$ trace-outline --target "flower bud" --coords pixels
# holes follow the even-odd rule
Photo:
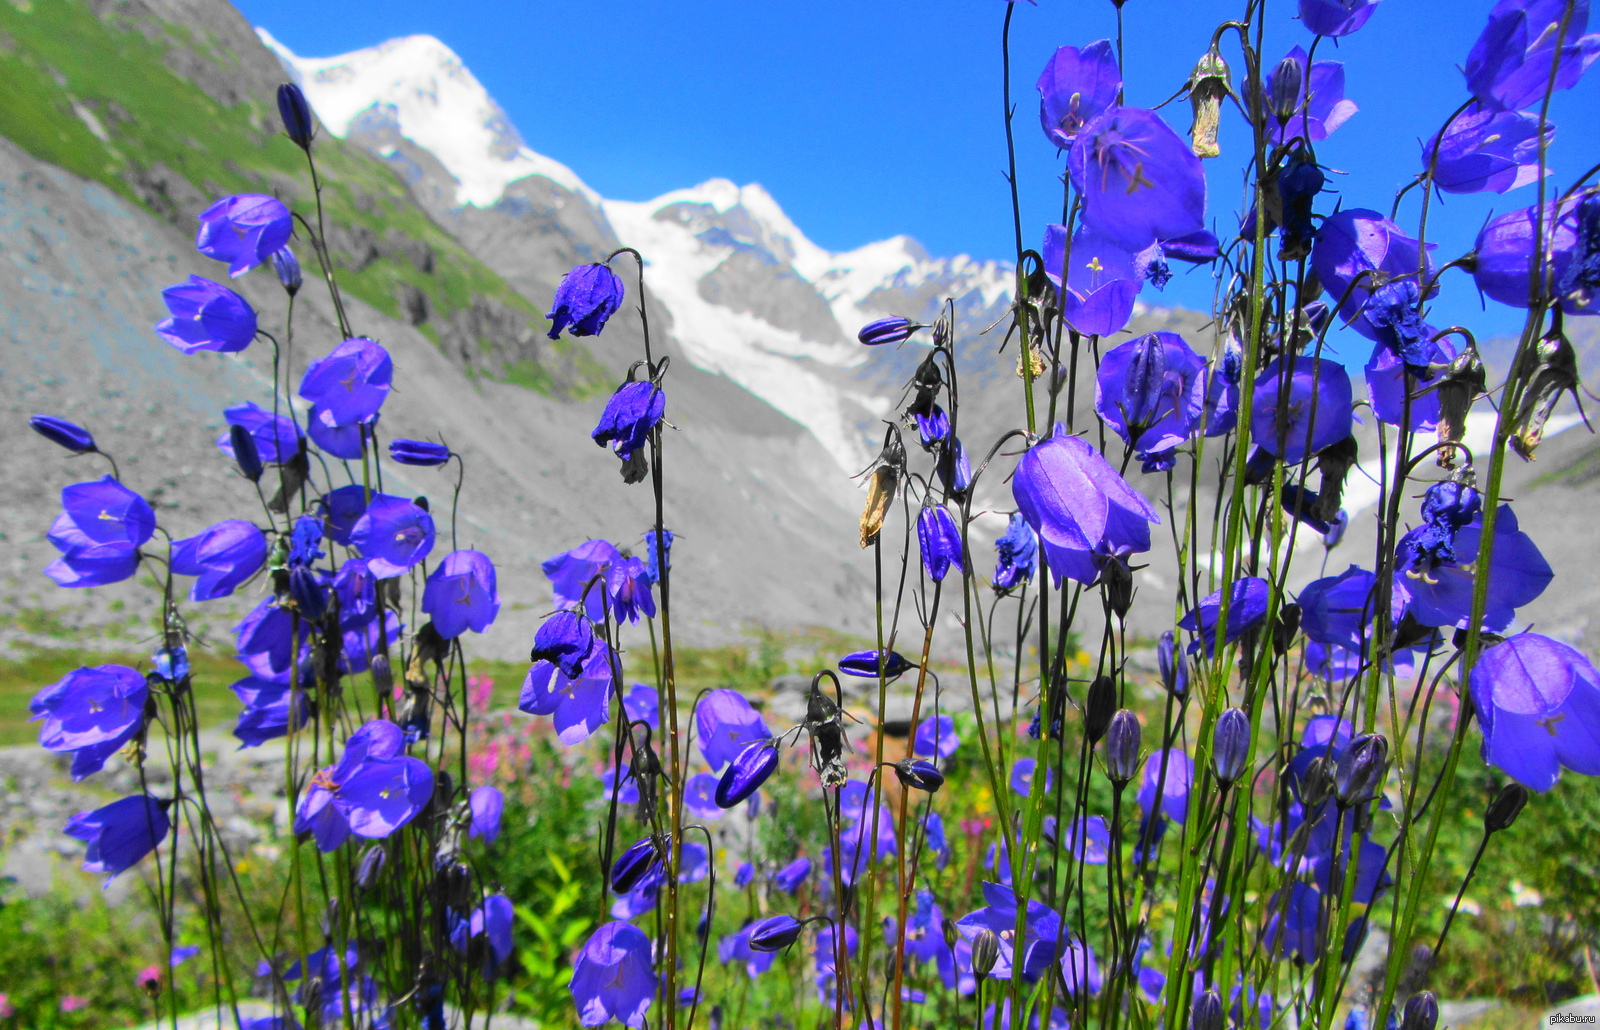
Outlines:
[[[447,445],[427,441],[398,438],[389,443],[390,458],[400,464],[425,467],[444,465],[452,455]]]
[[[1190,1026],[1192,1030],[1222,1030],[1224,1023],[1223,1006],[1218,992],[1214,990],[1207,990],[1197,996],[1192,1004]]]
[[[1251,739],[1251,728],[1248,716],[1239,708],[1229,708],[1220,715],[1216,724],[1212,755],[1214,772],[1221,783],[1228,785],[1245,773]]]
[[[1120,617],[1125,618],[1132,606],[1134,582],[1131,569],[1125,557],[1117,555],[1111,555],[1098,562],[1100,575],[1099,581],[1103,588],[1106,603],[1111,610]]]
[[[946,917],[941,924],[941,932],[946,945],[953,952],[959,938],[959,934],[955,923]]]
[[[386,865],[386,852],[381,844],[373,844],[363,851],[359,860],[354,883],[359,891],[366,891],[372,888]]]
[[[1302,100],[1303,72],[1301,63],[1287,56],[1273,70],[1267,88],[1272,101],[1272,114],[1281,122],[1287,122],[1299,108]]]
[[[47,415],[34,415],[29,420],[30,427],[46,438],[68,450],[78,453],[94,452],[96,448],[93,438],[87,430],[63,419]]]
[[[1097,676],[1088,689],[1086,708],[1086,732],[1091,745],[1096,744],[1104,737],[1116,710],[1116,691],[1115,682],[1110,676]]]
[[[308,151],[314,134],[314,123],[309,105],[301,89],[293,83],[287,83],[279,86],[277,93],[277,102],[285,133],[295,144]]]
[[[792,944],[797,940],[804,925],[790,915],[778,915],[761,920],[752,926],[748,939],[750,950],[767,953],[777,952]]]
[[[1305,770],[1301,783],[1301,793],[1303,805],[1308,815],[1320,808],[1328,798],[1334,785],[1333,764],[1327,756],[1320,756],[1312,761]],[[1311,823],[1307,822],[1305,826],[1309,827]]]
[[[1401,1030],[1434,1030],[1438,1022],[1439,1014],[1437,998],[1432,991],[1423,991],[1412,996],[1405,1005],[1401,1022]]]
[[[1325,549],[1330,550],[1338,546],[1342,541],[1349,525],[1349,516],[1347,511],[1341,509],[1329,524],[1329,529],[1322,535]]]
[[[1101,756],[1108,776],[1115,783],[1124,784],[1136,776],[1141,740],[1141,728],[1137,718],[1131,710],[1121,709],[1115,713],[1109,724]]]
[[[980,984],[989,976],[998,961],[999,953],[999,941],[997,935],[990,929],[983,927],[972,941],[971,956],[972,966],[975,978]]]
[[[235,424],[230,427],[230,443],[237,467],[244,477],[253,482],[259,482],[264,467],[259,455],[259,450],[253,436],[244,426]]]
[[[750,796],[768,779],[778,766],[779,758],[776,746],[770,740],[760,740],[749,743],[734,759],[723,773],[714,792],[714,799],[718,806],[725,809],[731,808]]]
[[[1170,629],[1160,636],[1157,648],[1158,661],[1164,686],[1171,695],[1181,699],[1186,695],[1188,687],[1188,669],[1186,660],[1178,652],[1174,633]]]
[[[620,894],[629,893],[650,873],[661,865],[661,856],[655,840],[649,836],[635,842],[614,862],[611,872],[611,883],[613,890]]]
[[[372,657],[369,669],[373,679],[374,686],[379,696],[387,697],[392,694],[394,683],[391,664],[386,654],[379,654]]]
[[[944,784],[944,777],[931,762],[924,760],[903,760],[893,766],[901,783],[907,787],[931,793],[935,792]]]
[[[1346,807],[1370,800],[1378,789],[1386,772],[1388,747],[1386,738],[1379,734],[1365,734],[1354,739],[1339,758],[1334,776],[1336,793],[1340,804]]]
[[[897,344],[905,341],[918,329],[924,327],[901,316],[893,316],[874,321],[861,329],[858,333],[858,341],[865,345],[873,346],[891,343]]]
[[[298,293],[302,285],[302,270],[296,256],[288,246],[284,246],[272,254],[272,264],[282,286],[291,297]]]
[[[1521,811],[1529,799],[1529,792],[1522,784],[1513,782],[1503,787],[1490,804],[1484,816],[1486,833],[1492,833],[1508,829],[1513,825]]]

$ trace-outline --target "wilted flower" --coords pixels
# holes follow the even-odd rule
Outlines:
[[[962,557],[962,540],[960,532],[948,509],[942,505],[930,505],[922,508],[917,521],[917,533],[924,570],[930,579],[937,583],[943,580],[952,566],[959,570],[964,569]]]
[[[647,381],[631,381],[620,386],[606,405],[599,423],[590,435],[598,445],[609,446],[623,462],[625,482],[633,483],[643,478],[644,470],[641,463],[629,461],[646,446],[651,432],[663,419],[665,407],[665,394],[657,385]]]
[[[431,617],[435,629],[444,639],[453,639],[469,629],[479,633],[486,631],[499,612],[500,604],[497,590],[495,568],[487,556],[475,550],[457,550],[447,555],[428,577],[421,603],[422,610]]]
[[[325,412],[332,427],[343,428],[360,424],[378,413],[391,390],[393,363],[388,351],[373,340],[359,337],[344,340],[325,357],[312,362],[307,368],[299,388],[300,396],[313,403],[313,421],[318,410]]]
[[[1372,15],[1378,0],[1299,0],[1299,17],[1308,30],[1320,36],[1338,37],[1350,34],[1360,29]]]
[[[76,669],[55,684],[41,690],[30,702],[31,721],[44,718],[39,737],[40,746],[55,753],[73,752],[72,777],[76,782],[100,770],[106,761],[144,728],[146,703],[150,693],[146,678],[135,670],[121,665],[110,664]]]
[[[1020,512],[1013,512],[1009,519],[1007,530],[996,542],[997,562],[992,584],[996,591],[1004,592],[1013,589],[1018,583],[1031,581],[1036,568],[1038,543],[1037,538]]]
[[[1523,110],[1538,103],[1552,85],[1555,90],[1571,89],[1600,53],[1600,36],[1584,34],[1589,19],[1586,2],[1570,7],[1566,0],[1500,0],[1490,12],[1488,23],[1468,55],[1464,71],[1468,88],[1483,106],[1497,110]]]
[[[256,313],[238,293],[202,277],[192,275],[185,281],[166,288],[161,295],[171,316],[156,324],[155,332],[185,355],[207,350],[228,353],[244,350],[253,340],[257,331]]]
[[[272,255],[287,243],[293,231],[293,218],[287,207],[273,197],[260,194],[239,194],[217,200],[199,215],[200,226],[196,246],[201,254],[229,264],[230,275],[235,278],[271,259]]]
[[[1270,583],[1261,577],[1245,577],[1236,581],[1229,589],[1229,607],[1223,641],[1224,645],[1235,642],[1248,631],[1257,627],[1265,621],[1270,597]],[[1219,590],[1205,597],[1195,609],[1191,609],[1179,623],[1179,627],[1195,633],[1197,638],[1188,649],[1190,654],[1198,653],[1203,648],[1208,657],[1213,656],[1216,644],[1216,629],[1222,603],[1223,590]]]
[[[171,803],[146,795],[136,795],[121,799],[97,810],[81,812],[71,817],[63,830],[64,834],[88,843],[84,866],[85,871],[107,873],[106,884],[119,873],[135,865],[158,846],[171,829],[167,809]]]
[[[35,415],[29,418],[29,426],[42,436],[63,447],[76,453],[86,453],[98,450],[89,431],[66,420],[54,416],[44,415]]]
[[[1270,139],[1281,147],[1298,138],[1312,144],[1322,141],[1358,110],[1357,105],[1344,96],[1344,67],[1341,62],[1319,61],[1311,65],[1307,82],[1307,53],[1297,44],[1278,67],[1293,67],[1295,74],[1269,77],[1265,88],[1268,111],[1276,112],[1278,116],[1269,119],[1266,128]]]
[[[292,82],[279,85],[277,92],[277,103],[285,134],[297,145],[308,151],[313,137],[314,123],[309,105],[300,87]]]
[[[1584,775],[1600,775],[1600,673],[1582,653],[1559,641],[1536,633],[1521,633],[1484,650],[1468,679],[1474,707],[1483,728],[1483,758],[1531,790],[1544,792],[1556,783],[1562,766]]]
[[[155,530],[155,515],[146,501],[108,475],[99,480],[71,485],[61,491],[62,512],[53,522],[46,538],[63,554],[45,568],[44,573],[62,587],[84,587],[114,583],[131,577],[138,568],[140,546],[148,540]]]
[[[1486,832],[1490,833],[1499,832],[1510,828],[1529,799],[1528,789],[1520,783],[1511,783],[1502,788],[1491,802],[1485,811],[1484,820]]]
[[[295,833],[312,833],[321,852],[333,851],[353,835],[374,840],[387,837],[415,817],[433,796],[433,772],[424,761],[400,754],[405,738],[401,728],[388,720],[374,718],[347,739],[341,761],[317,772],[295,811]]]
[[[1085,125],[1115,103],[1122,85],[1122,78],[1109,40],[1100,40],[1081,48],[1063,46],[1056,51],[1040,75],[1036,87],[1041,96],[1040,117],[1045,134],[1059,149],[1069,148]]]
[[[389,450],[391,459],[401,464],[426,467],[443,465],[450,459],[451,452],[447,445],[435,442],[400,438],[390,441]]]
[[[1084,221],[1117,245],[1136,254],[1158,240],[1187,236],[1204,229],[1205,183],[1200,164],[1187,143],[1169,128],[1154,111],[1129,107],[1111,107],[1085,126],[1072,145],[1067,164],[1074,184],[1084,197]]]
[[[619,308],[625,293],[623,283],[605,263],[578,265],[565,275],[555,291],[551,312],[545,316],[553,321],[547,335],[551,339],[558,339],[563,328],[578,337],[599,335],[610,317]]]
[[[918,329],[924,327],[901,316],[890,316],[873,321],[858,331],[858,341],[865,345],[872,346],[892,343],[896,344],[904,342]]]
[[[435,527],[430,513],[410,500],[392,495],[374,493],[365,509],[350,531],[350,542],[368,562],[371,572],[381,580],[401,575],[428,556],[435,542]]]
[[[1353,391],[1349,377],[1342,365],[1309,356],[1294,357],[1284,385],[1283,357],[1269,363],[1257,379],[1252,408],[1251,440],[1267,454],[1277,456],[1287,463],[1295,464],[1349,437],[1352,429]]]
[[[265,564],[268,548],[265,536],[257,526],[244,520],[230,519],[212,526],[193,537],[172,542],[171,571],[179,575],[199,577],[191,590],[190,599],[198,602],[227,596],[256,573]]]

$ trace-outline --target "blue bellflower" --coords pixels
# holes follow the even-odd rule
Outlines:
[[[1299,0],[1299,18],[1308,30],[1317,35],[1332,37],[1341,37],[1352,33],[1362,28],[1374,12],[1379,0]]]
[[[1143,456],[1171,450],[1187,441],[1198,427],[1204,411],[1206,362],[1176,333],[1154,332],[1122,344],[1104,354],[1096,378],[1096,414],[1130,446]]]
[[[923,507],[917,519],[917,533],[923,567],[929,578],[935,582],[942,582],[952,566],[958,570],[963,570],[962,541],[960,531],[948,509],[941,504]]]
[[[257,526],[244,520],[230,519],[212,526],[196,536],[173,542],[171,557],[171,571],[179,575],[199,577],[191,589],[190,598],[194,601],[204,601],[228,596],[261,569],[267,557],[268,547],[265,536]]]
[[[1500,0],[1489,14],[1488,24],[1472,47],[1463,70],[1469,90],[1484,107],[1496,110],[1524,110],[1540,102],[1551,83],[1551,71],[1554,64],[1554,90],[1571,89],[1600,53],[1600,35],[1587,34],[1588,0],[1578,0],[1568,18],[1566,0]]]
[[[170,803],[147,795],[135,795],[114,802],[95,811],[81,812],[70,818],[63,831],[66,835],[86,842],[88,846],[83,867],[86,871],[106,873],[106,885],[119,873],[137,864],[164,840],[171,828],[167,810]]]
[[[33,720],[44,719],[39,738],[40,746],[55,753],[73,753],[72,776],[76,782],[100,770],[106,761],[144,728],[149,688],[145,677],[133,669],[115,664],[75,669],[55,684],[41,690],[28,705]]]
[[[1266,619],[1270,595],[1270,585],[1267,580],[1257,577],[1245,577],[1236,581],[1229,589],[1229,607],[1223,644],[1235,643],[1244,633],[1261,625]],[[1223,592],[1219,590],[1202,599],[1196,608],[1189,611],[1179,623],[1179,627],[1195,633],[1197,637],[1188,650],[1191,655],[1203,650],[1209,658],[1215,654],[1217,624],[1221,609]]]
[[[739,692],[727,687],[709,691],[701,700],[694,711],[700,751],[713,771],[718,771],[739,757],[749,744],[770,739],[772,735],[762,718]]]
[[[53,522],[46,537],[62,555],[47,566],[43,572],[62,587],[84,587],[114,583],[130,578],[138,569],[139,547],[148,540],[155,530],[154,512],[145,500],[108,475],[97,481],[74,484],[63,489],[61,496],[63,511]]]
[[[1489,219],[1476,239],[1472,274],[1480,292],[1508,306],[1528,308],[1535,240],[1534,223],[1539,220],[1547,240],[1545,277],[1538,284],[1539,297],[1558,299],[1564,313],[1580,315],[1594,313],[1593,302],[1600,287],[1600,192],[1590,190],[1561,202],[1548,201],[1541,210],[1531,206]]]
[[[1040,120],[1047,138],[1060,149],[1070,148],[1084,127],[1116,102],[1122,86],[1122,78],[1110,41],[1102,39],[1081,48],[1066,46],[1058,48],[1043,70],[1036,84],[1040,97]]]
[[[1111,107],[1085,126],[1074,141],[1067,164],[1074,186],[1083,194],[1085,223],[1128,251],[1139,253],[1157,240],[1184,237],[1204,230],[1205,182],[1200,163],[1187,142],[1178,136],[1154,111],[1129,107]]]
[[[1539,158],[1540,148],[1538,116],[1523,111],[1497,111],[1475,102],[1452,120],[1440,134],[1421,144],[1421,162],[1424,173],[1432,170],[1432,182],[1445,192],[1462,194],[1484,192],[1503,193],[1535,182],[1540,176]],[[1553,142],[1555,126],[1546,124],[1544,141],[1547,148]]]
[[[1582,653],[1559,641],[1534,633],[1520,633],[1483,651],[1469,678],[1474,710],[1478,713],[1483,733],[1483,761],[1495,766],[1532,790],[1544,792],[1556,783],[1562,766],[1584,775],[1600,775],[1600,673]]]
[[[428,441],[399,438],[391,441],[389,445],[390,458],[400,464],[426,467],[445,465],[451,456],[450,450],[445,444]]]
[[[410,500],[385,494],[373,494],[367,508],[356,521],[350,532],[350,543],[368,561],[371,571],[381,580],[401,575],[428,556],[435,542],[435,528],[431,514]]]
[[[257,319],[253,308],[237,293],[202,277],[192,275],[185,281],[166,288],[162,295],[170,316],[155,325],[155,332],[171,345],[185,354],[207,351],[230,353],[244,350],[253,340],[257,331]]]
[[[216,438],[217,447],[231,458],[239,460],[232,443],[231,427],[242,427],[254,441],[259,460],[267,464],[281,464],[287,462],[299,452],[302,434],[287,414],[276,415],[251,402],[224,409],[223,416],[231,431]],[[363,489],[357,484],[356,491]]]
[[[195,245],[201,254],[229,264],[230,275],[235,278],[270,260],[273,254],[287,243],[293,230],[293,218],[287,207],[273,197],[260,194],[239,194],[218,199],[199,215],[200,228]]]
[[[1268,112],[1288,112],[1287,116],[1267,115],[1269,139],[1284,147],[1297,138],[1314,144],[1325,139],[1358,110],[1357,105],[1344,96],[1344,67],[1341,62],[1317,61],[1309,67],[1310,82],[1306,83],[1308,55],[1297,44],[1283,60],[1297,67],[1298,74],[1270,76],[1265,85]],[[1285,88],[1293,91],[1290,95],[1280,95]]]
[[[302,378],[298,394],[313,404],[312,421],[317,421],[319,412],[326,413],[325,423],[332,428],[344,428],[362,423],[378,413],[390,392],[393,375],[393,362],[386,349],[371,339],[357,337],[344,340],[326,356],[311,363]]]
[[[548,660],[537,661],[527,673],[519,699],[519,710],[527,714],[552,716],[558,739],[565,745],[575,745],[606,725],[609,719],[609,703],[613,689],[612,651],[597,637],[591,639],[590,649],[582,660],[581,671],[569,676],[560,665]],[[629,783],[623,789],[636,791],[636,785]]]
[[[1406,610],[1423,626],[1458,626],[1470,619],[1474,577],[1486,571],[1476,567],[1482,528],[1482,512],[1476,513],[1470,521],[1455,531],[1449,544],[1455,553],[1455,563],[1441,563],[1430,569],[1411,569],[1398,579],[1407,596]],[[1538,598],[1553,579],[1555,574],[1532,539],[1518,528],[1518,521],[1509,504],[1500,505],[1495,522],[1495,541],[1488,569],[1488,590],[1483,626],[1497,632],[1509,627],[1517,609]],[[1428,544],[1433,533],[1426,524],[1405,534],[1397,548],[1402,559],[1414,555]]]
[[[1283,358],[1274,358],[1258,377],[1253,400],[1251,423],[1252,440],[1264,453],[1279,457],[1288,464],[1295,464],[1349,437],[1353,424],[1353,389],[1343,365],[1305,355],[1293,358],[1286,390],[1283,383]]]
[[[555,291],[551,311],[545,316],[553,321],[547,336],[553,340],[558,338],[564,328],[574,337],[599,336],[608,320],[619,308],[625,293],[622,282],[606,264],[597,263],[577,266],[565,275]]]
[[[1086,225],[1073,236],[1068,254],[1065,225],[1047,225],[1042,250],[1043,268],[1058,288],[1063,319],[1081,334],[1108,336],[1122,330],[1131,318],[1136,298],[1142,287],[1142,279],[1137,273],[1134,254]]]
[[[1420,266],[1430,279],[1433,272],[1431,257],[1421,263],[1418,241],[1406,235],[1400,227],[1377,211],[1353,208],[1340,211],[1324,220],[1312,249],[1311,262],[1319,280],[1343,319],[1359,331],[1363,329],[1364,309],[1373,292],[1388,280],[1404,277],[1416,277]],[[1425,248],[1431,253],[1436,244],[1428,243]],[[1437,291],[1434,287],[1427,292],[1429,298]],[[1377,339],[1369,332],[1363,332],[1370,339]]]
[[[475,550],[458,550],[450,553],[429,575],[422,599],[422,610],[431,618],[435,630],[446,639],[453,639],[469,629],[478,633],[484,633],[496,618],[500,607],[494,566],[487,556]]]
[[[64,419],[47,415],[35,415],[29,418],[29,427],[45,438],[74,453],[86,453],[98,450],[89,431]]]
[[[570,992],[577,1007],[580,1025],[587,1027],[600,1026],[614,1019],[628,1027],[641,1028],[645,1027],[645,1015],[657,992],[657,977],[652,966],[650,940],[643,932],[626,922],[615,921],[603,925],[590,936],[574,959]]]
[[[413,819],[430,800],[433,793],[433,771],[421,760],[400,754],[405,738],[400,727],[384,719],[373,719],[361,727],[346,742],[341,761],[316,773],[297,807],[294,828],[296,833],[311,832],[321,852],[333,851],[353,835],[369,839],[384,839]]]
[[[1036,570],[1038,543],[1037,538],[1020,512],[1013,512],[1009,519],[1006,532],[996,541],[997,563],[995,572],[991,582],[996,591],[1003,592],[1011,590],[1019,584],[1031,581]]]
[[[665,394],[659,387],[648,381],[631,381],[620,386],[608,402],[596,427],[590,435],[598,445],[610,447],[625,463],[646,445],[651,431],[663,420],[665,408]]]

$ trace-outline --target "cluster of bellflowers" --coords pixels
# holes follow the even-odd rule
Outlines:
[[[209,526],[165,524],[88,429],[46,414],[31,418],[31,428],[76,456],[108,464],[110,473],[66,486],[48,540],[61,554],[42,571],[62,588],[88,588],[137,579],[161,594],[159,646],[144,666],[104,665],[76,669],[31,700],[42,748],[71,757],[72,778],[91,781],[115,755],[135,770],[141,791],[70,818],[64,833],[85,843],[83,868],[106,876],[140,875],[156,901],[164,949],[193,954],[174,937],[183,922],[203,921],[220,975],[216,1004],[246,1030],[312,1027],[446,1026],[445,1002],[482,1009],[511,955],[512,909],[485,860],[499,831],[501,799],[493,786],[468,792],[464,751],[454,745],[466,719],[464,635],[486,631],[500,611],[495,565],[485,553],[457,545],[453,501],[446,548],[428,498],[399,491],[399,467],[459,499],[462,461],[443,441],[381,438],[381,418],[397,372],[386,348],[349,325],[324,241],[319,187],[315,211],[297,212],[270,195],[224,196],[200,214],[196,248],[235,279],[259,269],[282,285],[282,340],[261,327],[269,319],[225,284],[195,275],[163,291],[170,316],[155,326],[152,346],[171,346],[192,358],[270,348],[271,392],[224,409],[214,458],[237,472],[239,515]],[[245,610],[229,641],[240,667],[231,689],[241,703],[233,733],[240,748],[282,747],[291,859],[273,925],[252,925],[259,966],[234,970],[239,944],[225,933],[225,913],[252,913],[237,874],[244,841],[213,816],[191,676],[192,617],[228,597]],[[293,306],[306,283],[295,247],[309,247],[331,295],[341,340],[293,345]],[[286,84],[277,97],[286,132],[304,150],[314,176],[312,117],[301,91]],[[252,986],[275,1010],[272,1016],[240,1019],[236,1006]],[[163,977],[143,980],[161,1013]],[[146,775],[153,759],[165,765],[161,776]]]

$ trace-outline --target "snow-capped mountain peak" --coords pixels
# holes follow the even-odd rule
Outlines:
[[[404,136],[434,155],[458,183],[456,202],[481,207],[494,205],[510,183],[531,175],[543,176],[598,205],[599,197],[569,168],[528,148],[497,103],[449,47],[432,36],[414,35],[331,58],[301,58],[265,30],[257,27],[259,37],[293,75],[329,132],[343,139],[362,115],[377,110]]]

